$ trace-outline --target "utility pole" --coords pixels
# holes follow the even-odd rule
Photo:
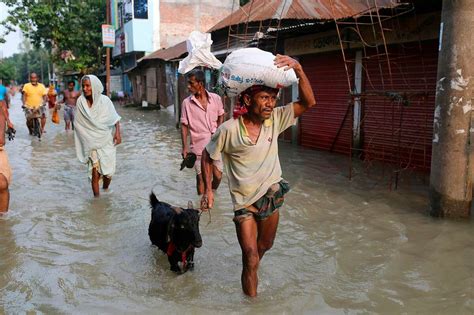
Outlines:
[[[472,29],[474,25],[474,0],[443,0],[443,5],[440,29],[440,33],[436,98],[436,107],[435,111],[430,184],[430,201],[431,207],[430,214],[438,217],[469,218],[472,199],[472,181],[471,174],[474,166],[470,162],[471,149],[470,142],[471,133],[474,135],[474,126],[471,127],[472,97],[472,87],[474,83],[474,55],[473,51],[474,39]]]
[[[38,50],[40,59],[40,63],[41,79],[41,83],[42,81],[45,85],[46,83],[45,84],[46,81],[44,76],[43,65],[43,54],[41,50]],[[48,81],[49,83],[49,80]]]
[[[111,93],[110,92],[110,49],[108,46],[106,49],[106,95],[110,97]],[[110,25],[111,21],[110,4],[110,0],[106,0],[106,24]]]

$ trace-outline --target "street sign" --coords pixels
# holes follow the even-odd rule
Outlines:
[[[103,24],[102,27],[102,34],[103,46],[106,47],[112,47],[112,49],[115,45],[115,30],[113,26],[111,25]]]

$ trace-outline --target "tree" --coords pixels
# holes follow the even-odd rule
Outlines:
[[[8,81],[10,80],[14,80],[20,83],[24,83],[28,82],[30,73],[33,72],[37,73],[42,83],[49,84],[48,71],[48,63],[50,63],[50,57],[47,51],[43,49],[37,50],[28,50],[3,59],[0,63],[0,78]]]
[[[7,82],[11,80],[15,80],[16,76],[16,70],[15,65],[12,61],[7,59],[4,59],[0,61],[0,79],[4,80],[3,81],[3,82]]]
[[[8,31],[17,25],[36,48],[43,47],[51,53],[54,63],[64,70],[72,70],[84,72],[97,71],[102,62],[101,24],[105,23],[106,0],[0,0],[9,7],[9,16],[1,23]],[[63,51],[72,52],[76,59],[66,62],[61,58]]]

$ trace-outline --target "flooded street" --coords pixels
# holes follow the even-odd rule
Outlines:
[[[219,189],[210,225],[206,213],[201,218],[202,248],[196,250],[194,271],[178,276],[170,271],[166,256],[150,243],[147,232],[150,216],[148,196],[152,189],[159,199],[183,207],[191,199],[196,206],[199,200],[195,194],[194,171],[187,169],[180,172],[180,137],[171,111],[145,111],[132,108],[117,108],[122,118],[122,143],[117,150],[117,171],[112,181],[111,190],[97,199],[93,198],[85,167],[75,157],[73,133],[65,131],[61,114],[61,125],[53,125],[48,117],[47,132],[41,142],[28,135],[18,94],[10,113],[17,130],[17,138],[6,146],[13,171],[10,212],[0,219],[0,313],[14,314],[35,311],[39,313],[193,313],[322,314],[369,313],[474,314],[474,222],[436,220],[427,216],[427,188],[407,182],[401,189],[390,193],[385,182],[371,180],[361,173],[350,182],[347,178],[347,157],[282,144],[280,148],[283,174],[293,187],[281,212],[281,220],[274,247],[265,255],[260,270],[259,296],[253,300],[242,296],[240,283],[241,257],[235,233],[230,195],[225,180]]]

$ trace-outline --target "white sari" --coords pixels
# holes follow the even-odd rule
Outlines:
[[[89,79],[91,84],[92,89],[93,105],[89,107],[86,99],[83,94],[78,98],[75,111],[75,119],[74,123],[75,131],[75,139],[76,155],[80,162],[89,165],[89,177],[91,177],[93,167],[98,166],[98,170],[101,175],[110,176],[115,173],[116,155],[116,149],[113,140],[113,133],[115,124],[122,118],[117,113],[111,100],[106,96],[102,94],[103,90],[103,86],[99,79],[93,75],[87,75],[81,80]]]

